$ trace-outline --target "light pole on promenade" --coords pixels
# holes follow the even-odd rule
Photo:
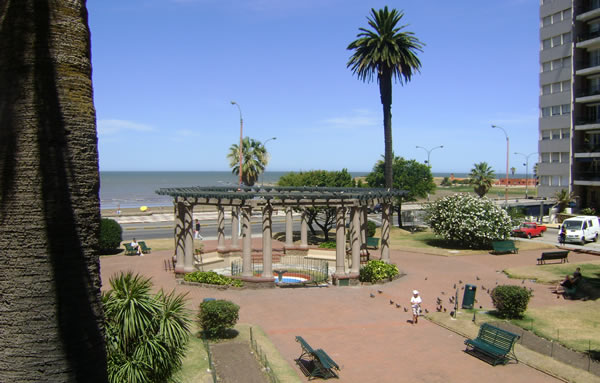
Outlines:
[[[242,175],[243,169],[242,171],[243,145],[243,120],[242,113],[240,105],[236,102],[235,101],[231,101],[231,105],[236,105],[239,111],[240,115],[240,141],[238,151],[239,149],[239,187],[241,191],[242,181]]]
[[[427,163],[430,169],[431,169],[430,156],[431,152],[436,149],[440,149],[443,148],[443,145],[439,145],[441,146],[437,146],[430,149],[420,146],[416,146],[416,148],[420,148],[426,151],[427,153]]]
[[[262,144],[264,148],[265,146],[265,152],[266,150],[266,143],[272,140],[276,140],[277,138],[278,137],[273,137],[268,139]],[[265,164],[265,169],[263,169],[262,179],[261,186],[262,188],[264,185],[264,173],[266,169],[266,165]]]
[[[526,154],[518,152],[516,152],[513,154],[525,156],[524,157],[526,158],[526,163],[522,164],[526,166],[526,199],[528,199],[528,175],[529,161],[529,157],[533,155],[538,153],[539,152],[534,152],[526,155]]]
[[[504,133],[506,138],[507,149],[506,156],[506,169],[505,190],[505,206],[508,206],[508,183],[509,177],[508,179],[509,165],[509,138],[507,133],[504,128],[495,125],[491,125],[492,129],[493,128],[501,129]]]

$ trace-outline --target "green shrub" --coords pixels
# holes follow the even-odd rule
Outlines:
[[[380,280],[389,279],[399,274],[399,271],[396,265],[392,264],[388,264],[383,261],[379,260],[371,260],[360,270],[359,275],[359,280],[363,282],[375,282]]]
[[[320,245],[319,243],[319,248],[330,249],[335,249],[336,247],[336,242],[334,241],[328,241],[324,242],[323,241]]]
[[[452,184],[449,178],[450,177],[444,177],[440,184],[440,186],[451,186]]]
[[[594,208],[590,208],[588,207],[583,209],[579,212],[583,215],[596,215],[596,212]]]
[[[101,218],[100,231],[99,250],[102,252],[109,252],[116,249],[120,247],[120,244],[122,240],[122,228],[120,224],[114,220],[106,218]]]
[[[241,287],[244,283],[242,281],[225,276],[217,273],[213,271],[197,271],[184,275],[184,281],[202,283],[217,285],[229,285],[237,287]]]
[[[199,324],[203,331],[205,336],[209,338],[213,338],[225,335],[226,330],[234,326],[239,318],[239,306],[230,301],[224,300],[214,300],[212,301],[207,301],[200,304],[200,310],[198,316]]]
[[[443,198],[429,204],[426,208],[426,221],[436,235],[440,236],[446,240],[464,248],[489,249],[492,241],[508,239],[513,225],[511,218],[505,210],[497,206],[489,199],[467,194],[455,194]]]
[[[372,237],[375,235],[376,231],[376,225],[375,223],[371,221],[367,221],[367,237]]]
[[[528,303],[532,295],[530,291],[523,287],[512,285],[499,285],[492,290],[491,295],[492,301],[498,312],[498,315],[503,318],[522,318],[524,313],[527,309]]]

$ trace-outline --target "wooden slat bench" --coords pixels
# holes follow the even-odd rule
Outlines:
[[[322,349],[314,349],[300,336],[296,336],[296,340],[301,346],[302,351],[300,356],[295,360],[298,365],[305,375],[309,376],[309,380],[319,377],[326,379],[333,377],[340,378],[334,370],[340,370],[339,365]]]
[[[137,249],[132,247],[131,244],[127,243],[124,243],[123,245],[125,248],[125,255],[138,255]]]
[[[513,349],[515,343],[520,337],[520,336],[486,323],[484,323],[480,328],[478,335],[475,339],[468,339],[464,342],[467,347],[465,351],[483,360],[490,359],[491,364],[494,366],[499,363],[506,364],[509,359],[508,355],[512,354],[513,358],[518,362]]]
[[[148,247],[145,242],[146,241],[140,241],[139,240],[138,245],[141,246],[142,253],[147,254],[147,253],[151,253],[152,248]]]
[[[542,253],[540,258],[537,259],[538,265],[543,265],[548,260],[560,260],[560,263],[563,263],[568,262],[568,256],[569,250],[560,250],[562,251],[558,251],[544,252]]]
[[[367,240],[367,248],[369,248],[378,249],[379,245],[379,242],[380,238],[374,237],[368,237]]]
[[[502,241],[493,241],[492,244],[493,249],[494,253],[498,254],[499,253],[511,253],[518,254],[518,249],[515,245],[514,241],[508,240],[504,240]]]

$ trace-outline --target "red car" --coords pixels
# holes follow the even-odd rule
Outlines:
[[[512,233],[513,236],[525,237],[530,238],[538,236],[542,236],[547,229],[547,227],[543,225],[539,225],[534,222],[523,222],[519,228],[513,230]]]

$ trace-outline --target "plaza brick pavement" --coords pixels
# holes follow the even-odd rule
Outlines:
[[[294,361],[301,351],[294,337],[299,334],[315,348],[323,348],[341,367],[339,382],[456,382],[475,381],[496,382],[552,382],[557,380],[521,363],[494,367],[464,352],[464,338],[422,318],[417,325],[410,324],[411,314],[402,307],[409,306],[412,289],[419,289],[423,298],[423,307],[434,311],[437,296],[446,301],[460,281],[477,285],[478,306],[491,307],[491,299],[480,286],[493,288],[498,283],[518,284],[535,290],[530,307],[558,304],[569,305],[571,301],[557,300],[547,286],[525,281],[510,280],[500,271],[508,267],[534,265],[540,251],[524,252],[517,255],[494,256],[489,254],[446,257],[399,251],[391,251],[391,259],[406,275],[396,281],[379,286],[246,290],[220,290],[177,285],[171,272],[164,271],[163,261],[172,255],[172,251],[160,251],[142,257],[120,256],[103,257],[101,262],[104,290],[109,287],[108,278],[116,272],[130,270],[152,277],[155,288],[188,293],[188,307],[195,312],[203,298],[208,297],[230,300],[240,305],[240,322],[261,326],[285,359],[302,376]],[[571,254],[571,262],[600,259],[593,255]],[[253,248],[260,249],[262,241],[253,238]],[[402,305],[401,309],[389,304],[390,299]],[[274,242],[274,247],[281,247],[282,243]],[[450,312],[451,303],[445,303]]]

